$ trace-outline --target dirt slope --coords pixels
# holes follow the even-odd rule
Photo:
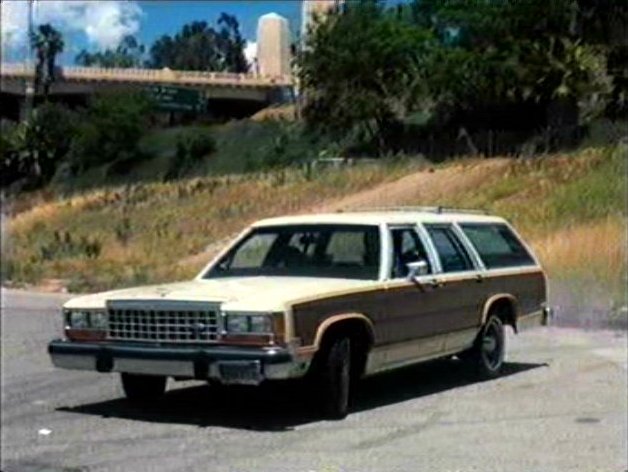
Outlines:
[[[322,213],[374,207],[385,207],[410,204],[418,204],[415,202],[438,202],[449,195],[464,193],[480,186],[495,178],[499,170],[505,169],[511,164],[513,160],[505,159],[475,160],[440,168],[431,168],[411,173],[395,181],[376,185],[372,188],[343,197],[330,199],[324,202],[298,209],[295,213]],[[238,234],[235,233],[226,238],[211,244],[203,251],[183,259],[179,265],[200,267],[219,252],[229,240]]]
[[[395,181],[378,185],[374,187],[343,198],[332,200],[308,209],[307,212],[331,212],[369,207],[383,207],[410,204],[417,204],[417,202],[435,202],[447,199],[453,194],[465,193],[486,183],[500,173],[512,163],[512,159],[493,159],[489,160],[477,160],[441,168],[432,168],[410,174]]]

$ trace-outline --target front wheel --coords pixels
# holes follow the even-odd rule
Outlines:
[[[135,374],[126,373],[122,373],[121,376],[122,387],[127,398],[131,401],[148,401],[153,400],[164,394],[166,389],[166,384],[167,378],[164,376],[155,376]]]
[[[473,366],[478,376],[483,379],[491,379],[499,376],[503,366],[505,354],[505,333],[504,326],[499,316],[491,315],[482,329],[473,347],[468,351],[459,357],[470,362]]]
[[[319,400],[323,409],[325,416],[332,419],[341,419],[347,416],[350,396],[351,378],[351,340],[347,337],[340,337],[332,342],[321,361],[320,368],[320,373],[317,380],[320,384],[318,391],[322,394]]]

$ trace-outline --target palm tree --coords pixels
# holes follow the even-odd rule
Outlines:
[[[64,48],[64,42],[61,33],[49,24],[38,25],[36,32],[32,33],[30,38],[31,46],[36,52],[37,60],[35,75],[35,91],[43,84],[43,91],[44,99],[47,99],[51,85],[55,79],[55,66],[56,56],[62,52]]]

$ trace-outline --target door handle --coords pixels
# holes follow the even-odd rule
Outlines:
[[[475,277],[476,282],[478,283],[482,283],[484,280],[484,276],[480,274],[477,274]]]

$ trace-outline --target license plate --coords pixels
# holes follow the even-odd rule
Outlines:
[[[219,370],[222,383],[229,384],[257,385],[262,381],[261,366],[260,361],[235,361],[233,362],[225,362],[219,364]]]

